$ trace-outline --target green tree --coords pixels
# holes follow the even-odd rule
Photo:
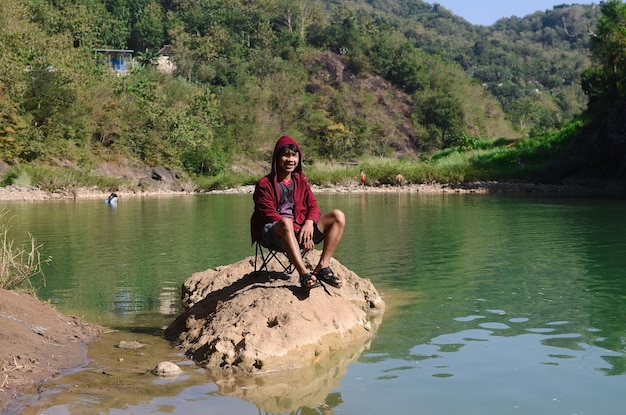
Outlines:
[[[586,71],[583,75],[583,88],[592,101],[590,104],[596,104],[604,100],[611,101],[626,96],[626,5],[620,0],[609,0],[601,3],[602,16],[598,22],[595,34],[592,38],[591,49],[595,58],[600,63],[598,67]]]
[[[457,144],[462,138],[465,114],[461,103],[458,96],[452,95],[443,90],[428,89],[430,90],[415,94],[413,112],[414,116],[418,123],[428,131],[427,138],[423,144],[425,149],[439,149],[448,147]]]
[[[152,50],[157,51],[163,46],[165,29],[164,28],[163,16],[164,12],[160,4],[154,1],[146,5],[139,15],[133,27],[130,47],[136,50]]]
[[[558,110],[553,100],[543,94],[536,93],[535,96],[525,96],[513,102],[508,115],[511,120],[517,128],[521,131],[531,135],[541,135],[541,132],[555,125],[559,125],[561,121],[558,117]]]
[[[406,92],[410,94],[423,89],[428,84],[427,74],[425,70],[426,62],[425,63],[426,54],[416,48],[409,42],[405,40],[398,34],[389,30],[382,30],[374,35],[374,39],[368,55],[373,63],[374,70],[382,76]]]
[[[28,89],[24,96],[23,109],[33,115],[36,126],[44,125],[48,119],[56,112],[67,108],[71,105],[75,98],[72,90],[68,87],[69,81],[63,75],[58,72],[54,66],[44,61],[33,66],[25,74],[27,81]]]
[[[51,2],[40,0],[31,0],[28,4],[33,21],[39,24],[48,35],[67,33],[72,37],[73,45],[78,47],[95,48],[111,47],[116,48],[125,48],[130,32],[130,23],[128,19],[128,13],[122,13],[123,7],[115,8],[110,12],[102,1],[96,0],[58,0]]]
[[[16,103],[8,98],[4,92],[4,86],[0,83],[0,160],[12,162],[17,162],[23,150],[23,146],[20,139],[26,129],[26,123],[19,115]]]
[[[132,22],[129,0],[102,0],[109,14],[109,18],[104,29],[102,34],[104,39],[107,39],[105,45],[115,48],[126,48],[130,39]]]
[[[228,161],[227,153],[222,145],[216,140],[215,129],[219,126],[218,103],[215,96],[206,89],[203,94],[196,97],[186,112],[177,115],[172,124],[172,138],[179,150],[182,165],[187,172],[207,175],[215,175],[224,170]]]
[[[353,10],[346,7],[340,6],[335,9],[331,16],[331,22],[327,29],[327,42],[333,52],[345,55],[355,54],[361,50],[363,40],[358,20]]]

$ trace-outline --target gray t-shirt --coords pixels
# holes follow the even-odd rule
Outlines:
[[[294,180],[290,180],[288,183],[282,182],[284,181],[279,182],[280,190],[280,199],[278,209],[278,213],[283,217],[294,219]]]

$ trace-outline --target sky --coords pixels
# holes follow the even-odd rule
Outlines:
[[[426,0],[426,2],[432,4],[437,3],[473,24],[490,25],[494,23],[500,18],[514,16],[521,17],[540,11],[552,10],[555,5],[570,4],[594,4],[599,5],[600,0],[591,1],[591,0],[526,0]]]

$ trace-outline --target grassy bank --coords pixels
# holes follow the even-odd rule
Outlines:
[[[536,181],[549,164],[559,156],[566,144],[580,128],[584,122],[576,121],[567,125],[560,130],[535,137],[518,140],[477,140],[467,139],[459,146],[446,149],[418,160],[412,159],[370,158],[351,163],[335,163],[321,162],[305,163],[305,169],[310,182],[321,186],[336,185],[347,185],[358,183],[361,169],[366,172],[368,185],[379,185],[394,184],[397,173],[403,174],[407,184],[431,183],[456,183],[478,181],[516,179]],[[78,188],[92,188],[104,191],[133,190],[137,188],[137,183],[129,179],[102,176],[79,170],[46,166],[21,165],[12,167],[4,173],[0,181],[3,186],[36,186],[45,191],[71,193]],[[217,190],[254,184],[264,172],[250,174],[228,170],[215,176],[200,176],[184,178],[186,188],[201,191]]]

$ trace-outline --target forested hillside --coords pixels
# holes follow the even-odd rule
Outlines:
[[[168,166],[193,175],[213,175],[232,167],[254,171],[257,160],[266,160],[277,136],[287,133],[301,141],[309,160],[355,161],[367,156],[418,157],[477,138],[519,138],[559,127],[586,108],[587,99],[581,87],[581,73],[590,66],[590,36],[600,15],[599,6],[561,6],[522,18],[504,19],[489,27],[474,26],[441,7],[417,0],[328,2],[313,0],[265,0],[251,3],[233,0],[0,0],[0,160],[12,166],[21,163],[55,164],[92,171],[106,161]],[[133,49],[136,63],[128,75],[119,76],[107,67],[97,49]],[[168,44],[174,73],[157,70],[158,51]]]
[[[586,98],[580,87],[580,72],[590,65],[590,39],[600,14],[600,7],[596,5],[561,5],[545,12],[539,12],[520,18],[502,18],[492,26],[479,26],[470,24],[440,6],[400,0],[396,1],[369,1],[378,14],[385,10],[385,19],[395,28],[403,33],[415,46],[432,54],[439,54],[459,64],[469,76],[480,81],[499,101],[517,130],[527,133],[537,133],[556,126],[578,114],[586,108]]]

